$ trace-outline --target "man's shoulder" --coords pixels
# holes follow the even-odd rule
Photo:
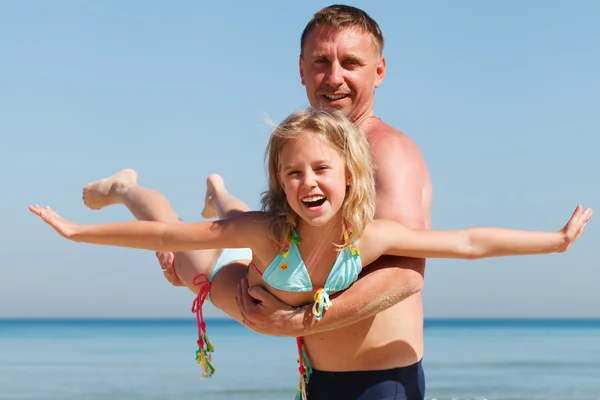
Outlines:
[[[381,154],[392,153],[415,156],[421,159],[421,153],[415,141],[410,136],[395,128],[381,121],[376,125],[371,127],[369,131],[365,133],[374,155]]]

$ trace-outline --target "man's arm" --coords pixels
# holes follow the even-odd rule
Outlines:
[[[244,302],[246,306],[240,309],[247,325],[258,332],[272,335],[299,336],[337,329],[357,322],[374,315],[394,305],[422,289],[425,264],[425,260],[395,257],[384,257],[365,267],[358,280],[350,288],[332,297],[334,304],[317,324],[312,315],[310,306],[293,309],[277,300],[260,287],[251,287],[247,293],[259,302]],[[377,132],[368,137],[377,170],[377,200],[376,217],[395,220],[410,228],[419,229],[430,227],[431,188],[426,166],[420,151],[411,139],[389,127],[387,132]],[[240,296],[244,296],[244,291],[240,291]]]

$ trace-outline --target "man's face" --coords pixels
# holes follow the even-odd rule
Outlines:
[[[385,60],[380,54],[374,42],[371,34],[360,30],[351,28],[339,30],[326,26],[317,26],[307,37],[300,60],[300,72],[302,83],[306,88],[308,98],[312,107],[321,107],[341,110],[354,122],[372,113],[374,100],[374,90],[381,85],[385,74]]]

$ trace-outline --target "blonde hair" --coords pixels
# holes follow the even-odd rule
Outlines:
[[[314,135],[328,144],[339,153],[343,160],[349,175],[349,183],[341,210],[343,220],[352,230],[351,242],[355,242],[361,237],[368,222],[373,219],[375,211],[375,189],[374,170],[368,143],[363,133],[351,123],[345,115],[338,111],[311,108],[293,113],[274,129],[269,141],[265,154],[269,178],[268,189],[262,195],[262,209],[267,215],[269,236],[282,247],[288,236],[290,227],[296,227],[298,217],[288,204],[283,188],[277,176],[281,166],[281,153],[284,145],[306,134]],[[347,243],[339,248],[341,249],[348,247]]]
[[[376,21],[365,12],[358,8],[346,5],[331,5],[318,11],[308,23],[305,28],[301,36],[301,57],[303,54],[304,46],[308,36],[313,30],[319,26],[328,26],[337,30],[357,28],[372,35],[373,41],[376,49],[381,56],[384,45],[384,38],[381,30]]]

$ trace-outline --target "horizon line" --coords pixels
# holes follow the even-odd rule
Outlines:
[[[52,317],[6,317],[0,316],[0,321],[185,321],[194,320],[194,316],[186,317],[145,317],[125,316],[103,317],[86,316]],[[600,317],[537,317],[532,317],[428,317],[424,318],[424,322],[431,321],[451,321],[455,322],[460,321],[600,321]],[[205,321],[219,321],[238,322],[232,318],[228,317],[212,316],[214,317],[205,317]]]

